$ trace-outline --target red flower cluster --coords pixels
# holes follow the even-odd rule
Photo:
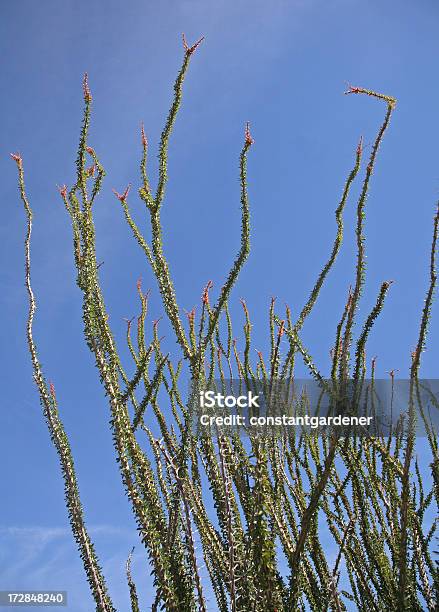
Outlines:
[[[121,202],[125,202],[129,193],[131,186],[131,184],[129,184],[126,188],[123,194],[118,193],[114,188],[113,191],[113,192],[116,196]]]
[[[203,291],[202,298],[202,303],[206,305],[207,307],[209,304],[209,290],[213,287],[213,283],[210,279]]]
[[[199,39],[195,44],[190,47],[189,46],[186,40],[184,32],[182,35],[183,43],[184,48],[187,55],[190,55],[197,49],[204,39],[204,36]]]

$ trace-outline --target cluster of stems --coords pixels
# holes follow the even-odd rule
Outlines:
[[[362,170],[363,144],[360,139],[336,212],[336,233],[330,254],[295,322],[288,307],[284,315],[277,313],[274,298],[269,309],[270,347],[252,359],[252,326],[246,302],[242,302],[245,320],[242,347],[235,338],[228,306],[229,297],[250,251],[250,211],[247,187],[247,157],[253,141],[247,124],[239,162],[241,210],[241,245],[214,304],[210,304],[211,281],[201,295],[198,321],[194,310],[182,316],[165,248],[161,217],[166,192],[169,141],[183,96],[183,87],[189,64],[201,41],[189,46],[184,38],[184,58],[174,86],[174,97],[160,141],[157,189],[153,190],[148,177],[148,143],[142,126],[141,187],[137,190],[150,223],[150,238],[145,237],[134,220],[128,203],[129,189],[115,193],[133,235],[143,253],[157,283],[165,313],[181,352],[175,363],[163,349],[157,322],[148,323],[148,297],[138,283],[140,313],[133,331],[133,319],[127,322],[126,340],[133,363],[124,365],[115,341],[101,287],[96,249],[93,209],[106,173],[88,140],[92,100],[87,78],[83,78],[84,112],[77,158],[77,182],[69,189],[63,185],[59,191],[71,220],[78,287],[82,293],[84,334],[109,402],[109,421],[121,477],[152,572],[155,592],[150,601],[140,602],[128,555],[126,571],[131,610],[266,612],[369,610],[437,610],[438,574],[431,548],[437,524],[426,519],[439,504],[439,461],[437,437],[424,412],[431,462],[431,482],[426,488],[415,454],[416,406],[421,395],[419,373],[437,279],[436,268],[439,210],[435,214],[430,264],[430,280],[410,373],[410,398],[407,427],[397,427],[392,436],[329,435],[318,437],[304,430],[297,436],[285,430],[275,435],[217,429],[215,435],[194,428],[194,393],[203,385],[236,380],[243,384],[283,382],[288,385],[294,384],[296,357],[302,358],[311,376],[339,399],[352,382],[354,403],[359,398],[366,375],[366,344],[392,283],[383,281],[373,308],[357,332],[358,308],[365,284],[365,213],[370,184],[380,147],[396,104],[394,98],[353,86],[347,93],[366,95],[385,104],[385,115],[372,146],[358,198],[356,233],[357,255],[352,287],[336,330],[330,377],[323,375],[299,336],[343,245],[343,215],[354,182]],[[68,437],[62,423],[53,385],[48,383],[42,371],[32,332],[35,306],[30,274],[30,245],[32,213],[25,190],[22,158],[14,153],[28,224],[25,246],[25,276],[29,299],[27,338],[43,411],[63,474],[67,511],[98,612],[112,612],[115,608],[86,526]],[[192,392],[187,393],[186,376],[190,376]],[[281,352],[286,339],[289,350]]]

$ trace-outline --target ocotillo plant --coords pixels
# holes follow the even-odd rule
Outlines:
[[[194,310],[182,316],[165,250],[160,213],[165,200],[169,141],[182,99],[184,81],[193,56],[202,39],[190,47],[184,39],[184,58],[174,86],[174,97],[160,141],[157,187],[154,191],[148,177],[148,143],[142,126],[139,194],[151,224],[150,241],[142,233],[131,215],[128,200],[130,189],[115,193],[130,229],[155,277],[164,308],[182,357],[175,363],[164,353],[156,322],[149,338],[147,322],[148,297],[138,283],[140,310],[135,335],[131,321],[127,323],[126,338],[133,365],[123,364],[109,321],[101,285],[96,252],[93,208],[106,173],[89,141],[92,97],[86,75],[83,82],[84,112],[76,163],[78,176],[72,188],[60,187],[60,194],[71,220],[77,283],[83,298],[84,335],[109,402],[111,432],[120,473],[154,577],[155,594],[151,601],[140,602],[131,570],[131,553],[127,561],[126,572],[132,610],[274,612],[344,610],[437,610],[438,574],[432,551],[436,522],[430,527],[424,518],[439,501],[439,459],[436,433],[423,412],[431,457],[431,484],[427,491],[414,453],[416,417],[415,405],[421,394],[419,372],[437,279],[436,268],[439,210],[435,213],[429,270],[430,278],[410,374],[410,396],[407,427],[396,426],[393,435],[332,435],[317,437],[304,428],[295,437],[283,429],[275,435],[217,428],[215,432],[194,428],[194,402],[197,389],[233,379],[241,384],[294,384],[296,358],[302,358],[312,377],[336,398],[351,384],[354,404],[358,399],[367,373],[365,346],[392,283],[385,280],[355,342],[354,334],[365,277],[364,223],[367,195],[380,148],[397,101],[392,97],[358,87],[350,87],[347,93],[368,96],[386,109],[367,162],[357,204],[355,277],[335,334],[331,373],[325,379],[299,335],[337,258],[343,239],[343,216],[352,185],[362,171],[363,145],[360,139],[335,215],[337,228],[332,250],[295,322],[288,307],[284,315],[277,313],[274,299],[269,310],[270,346],[253,361],[250,312],[244,300],[243,347],[235,339],[227,301],[250,252],[250,207],[247,189],[247,159],[253,140],[247,124],[239,162],[241,197],[241,246],[214,305],[211,301],[212,282],[207,284],[202,294],[198,321]],[[32,213],[25,188],[22,156],[13,154],[18,170],[20,192],[28,222],[25,244],[25,275],[29,301],[27,336],[36,382],[49,432],[59,456],[65,487],[66,505],[97,611],[107,612],[115,610],[98,558],[86,528],[73,459],[52,383],[45,381],[33,337],[35,299],[30,282]],[[335,561],[331,563],[321,535],[332,536]],[[289,350],[281,356],[281,338],[288,340]],[[190,392],[183,383],[186,371],[191,381]],[[160,432],[160,440],[153,435],[152,423]],[[375,378],[375,362],[371,363],[371,380]]]

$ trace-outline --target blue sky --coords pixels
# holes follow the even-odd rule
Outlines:
[[[280,308],[286,301],[297,314],[330,250],[335,232],[334,214],[360,135],[364,135],[367,155],[386,108],[375,100],[343,95],[347,82],[396,96],[398,104],[379,156],[367,206],[368,278],[359,317],[365,318],[383,280],[394,279],[386,305],[371,337],[367,355],[378,355],[378,374],[384,376],[395,367],[406,377],[427,284],[427,268],[438,182],[437,144],[439,140],[436,32],[439,8],[434,0],[380,2],[292,0],[203,2],[199,0],[150,2],[26,1],[2,4],[0,31],[3,95],[0,101],[2,122],[0,166],[3,214],[0,235],[2,404],[0,438],[3,498],[0,522],[0,588],[67,588],[75,599],[72,610],[90,610],[85,581],[69,533],[56,457],[40,414],[25,342],[26,298],[23,277],[24,212],[18,199],[15,168],[8,154],[19,149],[24,160],[28,192],[35,214],[33,245],[33,283],[39,304],[34,330],[45,371],[55,383],[66,428],[71,435],[84,504],[116,602],[126,608],[127,593],[121,577],[124,558],[135,541],[134,527],[113,457],[106,402],[82,336],[81,303],[75,279],[69,222],[55,185],[72,182],[82,108],[81,75],[88,70],[93,97],[93,119],[90,140],[108,173],[96,210],[97,240],[105,295],[117,338],[123,343],[123,318],[137,314],[135,280],[141,275],[144,288],[152,287],[151,319],[162,314],[155,282],[127,227],[111,188],[123,190],[130,181],[137,187],[140,152],[139,127],[143,120],[151,146],[150,173],[154,181],[157,143],[170,101],[173,82],[182,59],[181,32],[191,41],[205,34],[205,41],[193,59],[185,85],[183,106],[172,138],[169,165],[170,182],[163,211],[165,249],[172,269],[181,307],[190,311],[210,278],[219,289],[238,248],[240,236],[238,162],[245,121],[250,120],[255,143],[249,155],[248,171],[252,221],[252,254],[231,299],[237,336],[242,322],[239,297],[246,297],[254,325],[255,347],[263,350],[267,340],[267,311],[270,297],[275,294]],[[354,207],[358,184],[346,209],[346,242],[320,301],[303,329],[303,338],[324,373],[327,369],[334,331],[354,270]],[[422,375],[437,377],[439,316],[435,305]],[[140,550],[135,572],[142,577],[148,574]],[[142,209],[133,194],[131,205],[142,225]]]

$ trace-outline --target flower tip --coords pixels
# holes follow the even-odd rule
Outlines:
[[[354,94],[360,93],[362,91],[361,88],[352,86],[351,84],[348,84],[348,88],[344,93],[345,95]]]
[[[246,122],[245,133],[245,143],[250,146],[255,142],[253,138],[252,137],[250,130],[250,126],[249,122]]]
[[[148,145],[148,142],[146,137],[144,128],[144,124],[142,121],[141,128],[141,134],[142,144],[145,149]]]
[[[156,331],[158,327],[158,325],[160,321],[163,318],[161,317],[157,318],[159,319],[153,320],[152,324],[153,322],[153,329]]]
[[[20,153],[16,152],[18,153],[10,153],[11,158],[19,165],[23,164],[22,163],[22,159]]]
[[[83,92],[84,98],[86,102],[90,102],[92,99],[91,93],[88,82],[88,73],[86,72],[84,73],[83,82]]]
[[[203,291],[202,298],[202,302],[203,304],[208,306],[209,304],[209,292],[212,287],[213,287],[213,281],[211,280],[209,280]]]
[[[184,32],[182,35],[183,45],[186,54],[189,55],[193,54],[200,45],[204,40],[205,37],[203,36],[191,46],[189,47]]]
[[[195,313],[196,311],[194,306],[191,311],[187,312],[186,311],[186,315],[190,324],[193,324],[195,320]]]
[[[120,201],[124,203],[126,200],[128,195],[131,188],[131,184],[128,184],[128,185],[123,193],[121,194],[114,189],[114,187],[112,191],[119,200]]]
[[[62,186],[57,185],[58,190],[62,198],[65,199],[67,195],[67,187],[66,185],[62,185]]]

